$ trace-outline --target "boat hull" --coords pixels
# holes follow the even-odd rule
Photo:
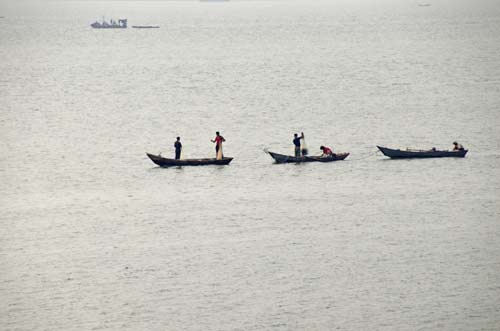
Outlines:
[[[332,162],[336,161],[343,160],[350,154],[348,153],[340,153],[330,157],[312,156],[306,156],[298,157],[286,155],[281,154],[268,151],[270,155],[275,161],[277,163],[292,163],[315,162]]]
[[[157,155],[146,153],[149,158],[150,158],[152,162],[161,167],[184,166],[192,166],[215,165],[227,165],[234,159],[229,157],[225,157],[219,160],[214,158],[190,159],[182,159],[178,160],[167,158],[162,157]]]
[[[454,157],[463,157],[467,154],[468,150],[448,151],[430,150],[424,151],[408,150],[392,149],[384,147],[378,146],[377,147],[384,155],[393,159],[421,158],[431,158]]]
[[[124,26],[105,26],[91,25],[92,28],[97,29],[125,29],[128,27]]]

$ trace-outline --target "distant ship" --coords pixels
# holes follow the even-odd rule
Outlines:
[[[108,22],[106,22],[103,18],[102,22],[95,22],[90,25],[92,28],[101,29],[122,29],[127,28],[127,19],[119,19],[118,22],[117,22],[112,19]]]

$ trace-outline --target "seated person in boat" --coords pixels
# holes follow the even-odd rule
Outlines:
[[[300,139],[304,139],[304,135],[302,131],[300,138],[296,132],[294,135],[293,143],[294,145],[295,157],[300,157],[301,155],[301,146]]]
[[[182,145],[180,141],[180,137],[177,137],[175,143],[174,142],[175,152],[175,159],[178,160],[179,160],[181,155]]]
[[[332,150],[331,148],[324,146],[320,146],[320,150],[322,150],[322,155],[320,156],[325,157],[330,157],[335,156],[335,155]]]
[[[222,146],[222,142],[225,142],[225,138],[222,136],[221,136],[219,131],[216,132],[216,136],[213,141],[212,139],[211,141],[216,144],[215,146],[216,154],[216,158],[217,158],[219,150]],[[222,154],[221,157],[223,158]]]
[[[454,147],[453,150],[454,151],[459,151],[464,150],[464,147],[462,145],[455,141],[456,142],[453,142]]]

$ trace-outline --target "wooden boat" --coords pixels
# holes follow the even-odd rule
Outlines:
[[[442,151],[433,149],[429,150],[414,150],[410,149],[406,150],[394,149],[387,148],[385,147],[377,146],[378,148],[384,155],[394,159],[411,158],[427,158],[450,157],[464,157],[469,150],[446,151],[448,150]]]
[[[274,159],[276,163],[291,163],[314,162],[331,162],[335,161],[344,160],[350,153],[339,153],[329,157],[313,156],[304,156],[298,157],[285,155],[267,151],[268,154]]]
[[[212,158],[192,159],[183,159],[177,160],[175,159],[165,158],[161,156],[148,153],[146,153],[149,158],[156,164],[161,167],[182,166],[190,166],[213,165],[227,165],[234,159],[230,157],[225,157],[221,159]]]

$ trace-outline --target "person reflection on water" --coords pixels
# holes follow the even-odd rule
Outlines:
[[[175,143],[174,142],[175,152],[175,159],[178,160],[179,160],[181,155],[182,145],[180,141],[180,137],[177,137]]]
[[[226,141],[224,137],[220,135],[220,133],[218,130],[216,133],[216,136],[214,140],[211,140],[211,142],[215,143],[216,157],[216,159],[218,154],[220,147],[221,149],[222,142],[224,142]]]
[[[302,131],[300,138],[296,132],[294,135],[293,143],[295,147],[295,157],[300,157],[301,155],[301,144],[300,139],[304,139],[304,135]]]

